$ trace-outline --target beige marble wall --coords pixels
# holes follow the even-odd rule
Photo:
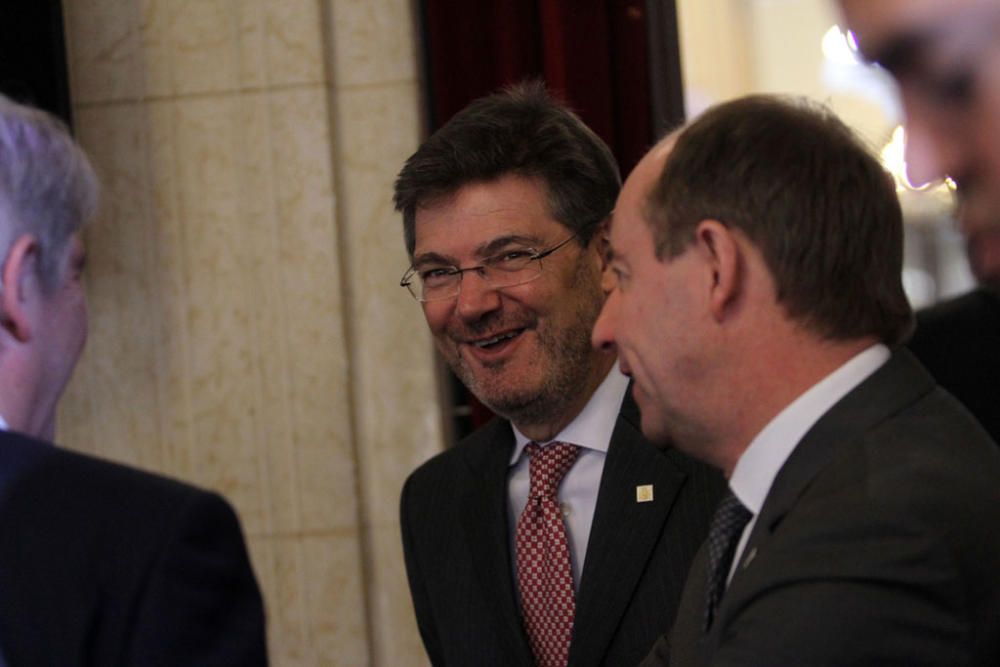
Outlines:
[[[239,510],[268,607],[271,650],[275,665],[403,665],[424,663],[405,585],[396,515],[399,487],[409,470],[443,446],[431,347],[419,310],[396,282],[406,264],[398,221],[391,207],[391,179],[420,138],[419,98],[412,9],[410,0],[64,0],[75,119],[80,140],[94,159],[105,186],[102,214],[86,234],[92,338],[62,407],[59,440],[71,446],[175,476],[221,491]]]

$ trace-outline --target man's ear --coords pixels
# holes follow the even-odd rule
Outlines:
[[[11,245],[0,269],[0,328],[7,335],[19,342],[25,342],[31,338],[32,326],[30,314],[30,301],[38,290],[37,280],[38,242],[34,236],[26,234],[16,238]]]
[[[609,238],[611,217],[609,215],[598,227],[593,236],[592,242],[598,255],[599,267],[601,274],[601,289],[606,297],[615,286],[615,282],[613,274],[610,268],[610,242]]]
[[[743,249],[732,230],[721,222],[709,219],[699,223],[695,231],[695,245],[706,264],[711,276],[709,300],[710,313],[718,321],[722,321],[729,311],[731,306],[736,303],[744,287],[744,278],[745,264],[743,256]]]

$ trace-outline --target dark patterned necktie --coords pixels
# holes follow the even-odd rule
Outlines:
[[[705,609],[704,630],[708,631],[712,624],[715,612],[725,591],[728,575],[736,548],[742,532],[753,515],[729,489],[721,500],[711,523],[708,539],[708,569],[707,596]]]
[[[531,442],[524,448],[529,460],[530,485],[528,501],[517,523],[516,538],[517,577],[521,596],[524,625],[538,667],[563,667],[567,664],[575,610],[575,600],[567,536],[557,495],[558,488],[564,476],[578,457],[579,447],[568,443],[555,442],[543,447]]]

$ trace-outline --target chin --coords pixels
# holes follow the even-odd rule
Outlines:
[[[658,445],[671,444],[673,440],[667,427],[663,424],[654,422],[650,411],[644,410],[641,404],[639,404],[641,416],[641,430],[646,439]]]

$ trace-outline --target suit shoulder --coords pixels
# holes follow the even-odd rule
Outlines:
[[[495,418],[454,445],[436,454],[416,468],[407,478],[406,485],[410,487],[428,484],[438,484],[440,480],[450,478],[464,468],[471,466],[484,465],[487,458],[497,453],[496,449],[513,443],[513,435],[508,421],[499,418]]]
[[[163,536],[172,522],[182,521],[187,516],[212,517],[213,522],[238,523],[235,512],[229,503],[218,494],[169,477],[85,454],[39,443],[46,448],[26,471],[10,484],[5,495],[2,514],[5,521],[18,521],[20,517],[45,518],[63,524],[79,521],[94,528],[95,532],[114,532],[126,529],[148,534],[151,539],[158,535]]]
[[[818,481],[817,488],[830,490],[830,499],[836,499],[840,493],[856,493],[858,500],[867,503],[880,514],[897,516],[900,521],[914,521],[950,531],[960,525],[954,520],[969,514],[970,504],[978,508],[973,512],[980,517],[993,516],[994,523],[1000,521],[1000,451],[971,415],[950,394],[936,387],[921,399],[863,434],[856,442],[845,446],[844,452]]]
[[[142,495],[167,497],[174,499],[184,496],[207,495],[211,493],[188,483],[162,474],[143,470],[132,466],[77,452],[56,448],[51,460],[46,464],[47,474],[56,474],[70,478],[74,484],[93,487],[128,489]]]
[[[912,338],[908,345],[920,357],[934,352],[954,354],[960,350],[940,350],[941,346],[945,345],[950,341],[965,342],[995,336],[1000,328],[1000,297],[985,288],[979,288],[969,292],[918,311],[916,315],[917,325]]]

